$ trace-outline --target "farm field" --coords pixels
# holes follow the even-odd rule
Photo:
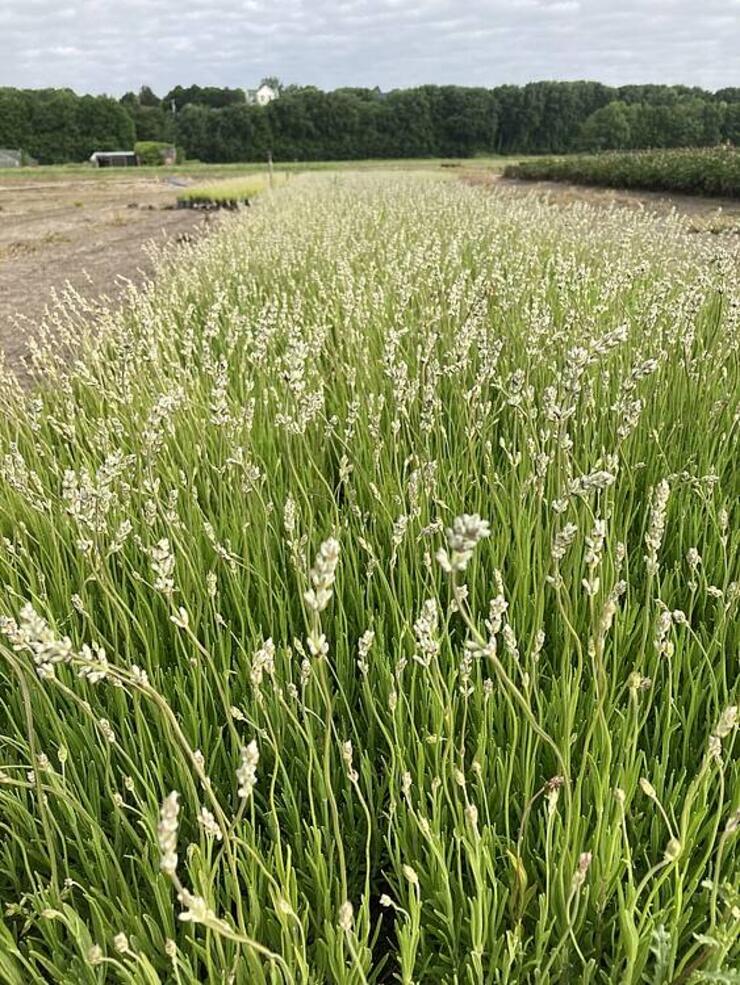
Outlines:
[[[740,324],[740,237],[697,233],[692,216],[550,201],[509,188],[370,169],[365,173],[303,174],[178,249],[154,280],[104,312],[70,304],[37,351],[38,384],[31,391],[6,375],[0,426],[0,689],[0,982],[25,983],[342,983],[669,985],[734,981],[740,964],[738,678],[740,581],[737,454]]]
[[[500,171],[508,164],[523,158],[519,155],[515,157],[497,156],[479,156],[467,158],[431,158],[375,159],[339,161],[275,161],[275,171],[301,173],[308,171],[408,171],[448,169],[482,169]],[[72,176],[94,181],[117,181],[121,175],[120,170],[113,168],[96,169],[85,163],[16,168],[0,168],[0,181],[35,181],[66,180]],[[136,168],[133,172],[136,176],[160,178],[163,174],[187,178],[229,178],[240,174],[265,173],[265,162],[218,164],[208,164],[195,161],[173,166],[144,166]],[[127,176],[132,176],[132,170],[127,170]]]
[[[522,197],[534,196],[558,206],[568,206],[580,202],[598,208],[622,208],[634,211],[646,211],[655,216],[664,216],[677,213],[687,218],[686,228],[689,232],[737,235],[740,231],[740,199],[716,196],[711,197],[635,189],[580,184],[563,180],[522,180],[501,175],[480,175],[471,176],[469,180],[474,185],[500,188]]]
[[[192,214],[172,211],[180,196],[197,195],[200,189],[217,183],[221,189],[241,180],[264,182],[264,165],[210,165],[190,164],[172,168],[142,168],[124,171],[76,166],[29,168],[0,171],[0,347],[9,366],[26,376],[22,361],[29,339],[38,336],[47,314],[70,287],[87,305],[102,297],[114,300],[123,296],[129,283],[140,284],[155,271],[157,250],[212,229],[218,217],[210,216],[205,223]],[[729,231],[740,229],[740,202],[729,199],[718,200],[644,192],[617,193],[552,182],[526,183],[527,194],[533,187],[557,203],[581,198],[595,205],[620,205],[664,211],[676,208],[691,215],[696,230]],[[507,158],[478,158],[464,161],[399,161],[333,162],[276,166],[276,185],[306,168],[333,173],[353,171],[412,171],[494,187],[500,180]]]
[[[140,177],[118,172],[114,179],[71,178],[46,182],[0,177],[0,343],[10,365],[19,370],[28,339],[37,335],[47,306],[54,306],[54,295],[62,296],[68,285],[88,301],[101,296],[120,297],[126,280],[138,282],[155,268],[143,246],[153,240],[162,245],[184,235],[192,235],[200,226],[194,215],[164,209],[174,208],[179,188],[147,176]]]
[[[740,197],[740,152],[730,147],[713,147],[669,150],[625,151],[586,155],[573,155],[554,158],[534,158],[506,166],[503,173],[506,177],[530,180],[561,181],[694,195]]]
[[[15,371],[24,372],[21,361],[29,339],[38,335],[48,307],[52,307],[69,286],[89,303],[98,297],[119,298],[125,293],[127,282],[139,284],[153,272],[155,265],[149,243],[160,248],[212,228],[215,216],[205,221],[189,212],[172,212],[180,196],[194,193],[203,186],[239,181],[240,174],[260,185],[264,182],[265,165],[205,165],[194,163],[171,168],[93,169],[88,164],[0,170],[0,348]],[[457,162],[431,160],[424,162],[352,162],[351,167],[369,170],[417,169],[449,175],[462,173]],[[464,163],[463,173],[499,172],[507,159],[482,159]],[[350,165],[318,162],[298,167],[332,171],[345,169]],[[296,165],[276,165],[276,185],[297,170]]]

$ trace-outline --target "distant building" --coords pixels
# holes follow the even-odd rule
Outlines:
[[[264,106],[278,97],[278,91],[268,84],[264,83],[257,89],[249,89],[245,90],[247,101],[249,103]]]
[[[136,155],[133,151],[96,151],[91,156],[89,160],[94,165],[98,167],[130,167],[138,165],[138,159]]]
[[[23,166],[22,165],[23,156],[21,151],[19,150],[4,149],[0,148],[0,168],[10,168]]]

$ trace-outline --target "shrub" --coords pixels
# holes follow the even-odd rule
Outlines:
[[[174,146],[165,142],[155,141],[137,141],[134,146],[134,151],[139,159],[139,163],[143,165],[163,165],[166,161],[168,157],[175,158],[176,152]]]
[[[740,197],[740,150],[729,147],[649,151],[619,152],[530,160],[507,166],[503,176],[527,180],[548,180],[627,188],[633,188],[712,196]]]

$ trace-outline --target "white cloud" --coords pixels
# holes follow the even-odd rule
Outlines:
[[[64,0],[3,0],[0,9],[0,85],[35,87],[62,85],[81,91],[123,92],[145,83],[162,93],[177,83],[252,86],[264,75],[275,74],[286,81],[332,88],[343,85],[379,85],[385,89],[431,82],[487,85],[547,78],[590,78],[613,84],[650,81],[693,84],[711,88],[740,84],[740,61],[735,54],[740,31],[740,0],[621,0],[440,0],[211,0]]]

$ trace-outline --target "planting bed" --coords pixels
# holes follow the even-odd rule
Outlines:
[[[735,982],[740,961],[740,767],[737,759],[740,550],[736,449],[740,242],[736,238],[696,235],[684,217],[574,203],[562,208],[529,195],[426,176],[302,176],[183,248],[146,289],[129,291],[126,305],[82,319],[77,309],[57,321],[66,359],[51,340],[39,350],[40,383],[30,394],[3,373],[0,442],[0,974],[3,985],[387,985],[692,985]]]
[[[715,148],[621,152],[551,158],[531,159],[507,166],[504,170],[504,177],[528,180],[547,180],[712,196],[740,197],[740,151],[732,148]]]

